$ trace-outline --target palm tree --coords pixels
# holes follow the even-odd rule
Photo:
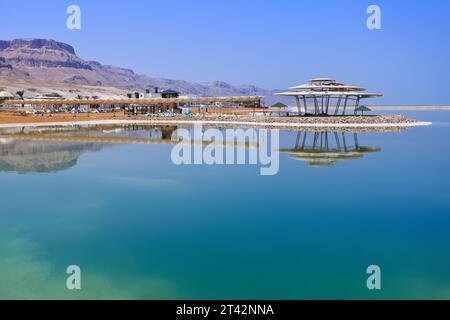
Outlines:
[[[16,94],[22,99],[20,100],[24,100],[24,96],[25,92],[24,90],[19,90],[21,91],[17,91]],[[24,104],[22,104],[22,108],[24,108]]]
[[[25,91],[23,90],[19,91],[16,92],[16,94],[22,99],[20,100],[24,100],[24,97]]]

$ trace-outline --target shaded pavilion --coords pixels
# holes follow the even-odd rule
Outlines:
[[[306,84],[291,87],[291,91],[277,93],[275,95],[291,97],[295,98],[297,107],[299,114],[308,114],[308,109],[313,109],[313,115],[329,115],[330,113],[336,115],[340,114],[345,115],[347,110],[352,108],[355,115],[362,99],[373,98],[382,96],[382,94],[374,93],[368,93],[365,88],[347,85],[340,83],[333,79],[327,78],[317,78],[311,80]]]

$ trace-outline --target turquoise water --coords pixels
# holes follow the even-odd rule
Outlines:
[[[422,120],[436,121],[432,126],[415,128],[401,132],[357,134],[358,144],[372,150],[347,159],[320,165],[295,158],[296,153],[280,153],[279,173],[272,176],[262,176],[257,165],[174,165],[171,159],[172,144],[138,144],[101,142],[12,139],[2,136],[0,147],[0,298],[127,299],[371,299],[450,298],[450,112],[419,112],[407,114]],[[141,128],[60,134],[65,135],[166,139],[174,128]],[[77,292],[66,289],[66,268],[70,265],[80,265],[82,289]],[[366,286],[366,268],[373,264],[381,266],[381,291],[369,291]],[[299,133],[281,131],[279,149],[298,149]],[[354,142],[353,133],[346,133],[348,145]],[[329,133],[330,141],[334,141],[334,133]]]

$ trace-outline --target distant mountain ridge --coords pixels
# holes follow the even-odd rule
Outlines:
[[[47,84],[53,83],[78,86],[89,86],[91,91],[95,87],[111,87],[126,91],[139,91],[155,87],[170,87],[183,93],[204,96],[258,95],[265,96],[268,103],[284,99],[273,96],[274,90],[265,90],[252,85],[244,85],[234,86],[222,81],[216,81],[208,83],[193,83],[182,80],[173,80],[161,78],[154,78],[144,75],[136,74],[133,70],[107,65],[94,61],[86,61],[77,56],[74,48],[68,44],[48,39],[17,39],[9,41],[0,40],[0,76],[4,76],[0,80],[5,79],[13,79],[22,81],[43,81]]]

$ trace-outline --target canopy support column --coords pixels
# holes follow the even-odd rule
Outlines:
[[[344,103],[344,106],[342,115],[345,115],[346,108],[348,103],[348,98],[350,97],[346,96]]]
[[[304,110],[304,113],[307,114],[307,106],[306,97],[307,96],[303,95]]]
[[[324,97],[322,94],[321,99],[321,112],[323,115],[324,111]]]
[[[337,115],[339,110],[340,105],[342,100],[342,96],[339,96],[339,99],[338,99],[334,115]]]
[[[298,95],[297,97],[296,95],[295,100],[296,98],[296,103],[299,115],[301,114],[300,100]]]
[[[330,102],[331,97],[328,95],[327,94],[326,101],[326,114],[328,115],[329,108]]]
[[[315,113],[317,115],[319,108],[317,98],[318,97],[314,96]]]
[[[357,114],[357,109],[359,108],[360,98],[361,97],[357,97],[355,104],[354,116],[355,115]]]

